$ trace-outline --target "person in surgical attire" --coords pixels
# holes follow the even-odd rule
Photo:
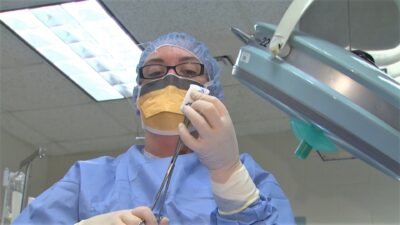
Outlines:
[[[255,224],[286,225],[295,224],[290,204],[273,175],[261,168],[249,154],[239,154],[237,138],[229,113],[222,102],[223,92],[219,77],[219,67],[205,44],[185,33],[172,32],[159,37],[149,43],[142,53],[137,69],[138,77],[133,98],[145,132],[145,145],[135,145],[117,157],[102,157],[86,161],[79,161],[74,164],[63,178],[35,199],[12,224],[19,225],[35,224],[40,225],[137,225],[141,224],[152,225],[160,224],[164,225]],[[185,146],[177,160],[162,210],[155,212],[150,209],[180,137]],[[209,95],[195,91],[191,92],[192,104],[179,108],[191,83],[206,88],[210,91]],[[182,124],[185,115],[190,122],[191,127]],[[156,219],[156,214],[162,216],[160,220]]]

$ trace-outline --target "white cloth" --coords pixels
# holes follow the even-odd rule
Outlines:
[[[220,215],[228,215],[237,213],[242,211],[252,204],[254,202],[259,199],[259,191],[255,185],[248,172],[245,166],[242,164],[240,168],[232,174],[230,178],[224,183],[219,183],[211,181],[213,191],[216,202],[218,206],[218,211]]]

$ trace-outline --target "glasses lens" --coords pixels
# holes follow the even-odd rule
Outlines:
[[[198,63],[185,63],[176,66],[176,72],[177,72],[179,76],[188,77],[192,77],[201,75],[202,71],[202,65]]]
[[[149,79],[153,79],[161,77],[165,75],[166,71],[167,68],[165,66],[161,65],[147,65],[142,68],[142,74],[144,78]]]

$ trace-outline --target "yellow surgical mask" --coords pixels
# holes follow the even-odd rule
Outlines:
[[[183,122],[184,116],[180,109],[180,108],[190,84],[195,84],[202,87],[203,85],[193,80],[182,78],[175,75],[167,75],[162,78],[155,80],[141,86],[139,92],[137,103],[138,109],[139,107],[142,123],[142,127],[146,130],[153,133],[161,135],[178,135],[178,123]]]

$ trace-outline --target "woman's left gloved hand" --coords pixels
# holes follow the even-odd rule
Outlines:
[[[141,224],[152,225],[169,225],[169,220],[165,216],[158,224],[156,218],[150,208],[141,206],[143,207],[138,207],[131,209],[116,211],[98,215],[92,217],[75,224],[76,225],[133,225]]]
[[[198,137],[194,137],[183,124],[179,124],[179,134],[185,145],[195,152],[196,152],[201,162],[210,170],[211,174],[224,171],[224,174],[232,174],[237,167],[237,164],[240,164],[239,155],[238,144],[233,124],[226,108],[222,102],[217,97],[206,95],[195,91],[190,94],[193,102],[190,106],[185,106],[183,109],[184,113],[198,132]]]

